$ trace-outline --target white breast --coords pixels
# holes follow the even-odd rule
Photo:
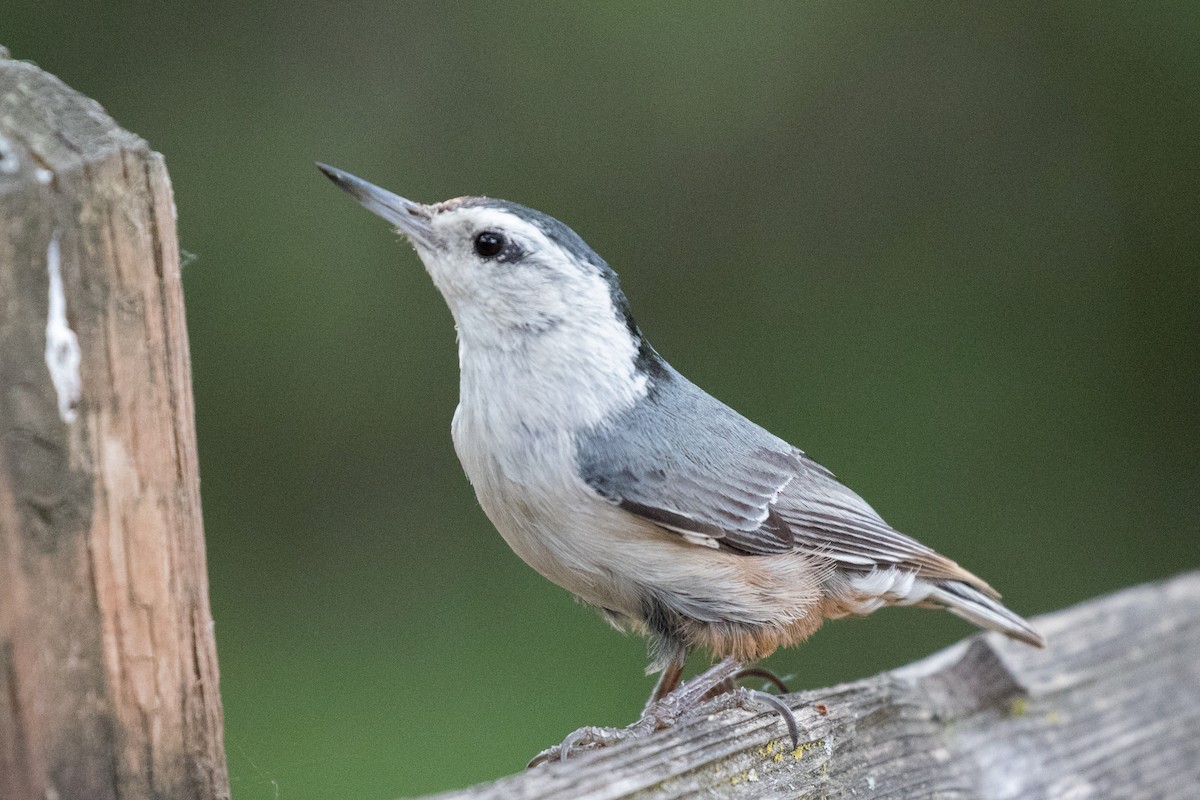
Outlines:
[[[613,326],[602,347],[580,347],[580,339],[598,331],[563,330],[542,334],[518,348],[480,348],[460,339],[461,399],[451,427],[456,451],[486,514],[513,550],[527,563],[550,580],[593,603],[613,608],[613,556],[624,551],[619,541],[635,535],[641,524],[599,496],[578,476],[572,435],[637,402],[646,392],[645,378],[634,370],[635,346],[626,332]]]

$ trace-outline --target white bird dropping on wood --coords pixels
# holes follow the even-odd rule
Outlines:
[[[59,413],[64,422],[73,423],[76,418],[76,408],[81,396],[81,379],[79,369],[81,361],[81,354],[76,333],[69,327],[66,314],[66,302],[60,263],[59,234],[56,230],[47,249],[47,269],[49,276],[49,289],[45,359],[57,397]]]

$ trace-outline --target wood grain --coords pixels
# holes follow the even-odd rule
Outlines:
[[[189,363],[173,200],[163,159],[141,139],[119,128],[100,106],[30,64],[13,60],[0,50],[0,799],[228,798],[215,648],[207,588]],[[78,343],[79,396],[51,375],[71,373],[69,354],[46,351],[55,273],[61,276],[62,326]]]

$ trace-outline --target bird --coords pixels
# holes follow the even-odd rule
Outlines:
[[[801,643],[828,619],[869,614],[883,606],[936,607],[1027,644],[1043,648],[1045,640],[1029,623],[1002,605],[995,589],[957,563],[890,526],[869,504],[803,451],[759,426],[691,382],[658,353],[636,323],[615,271],[572,228],[548,215],[511,201],[471,195],[428,205],[415,202],[319,161],[320,171],[409,241],[450,309],[457,333],[461,396],[451,424],[454,448],[486,516],[515,553],[533,569],[593,607],[616,628],[638,632],[648,639],[649,673],[661,675],[636,729],[642,733],[663,727],[776,649]],[[602,746],[622,737],[620,730],[587,727],[575,732],[541,760],[566,759],[572,747]],[[684,663],[692,651],[706,651],[722,660],[705,674],[681,686]],[[738,696],[778,709],[796,742],[795,720],[786,704],[759,691]]]

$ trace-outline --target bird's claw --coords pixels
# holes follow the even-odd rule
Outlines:
[[[731,678],[735,683],[750,678],[759,678],[764,680],[775,687],[780,694],[788,694],[789,690],[785,680],[771,671],[761,667],[743,667]]]
[[[764,692],[740,687],[731,691],[714,697],[706,701],[704,708],[708,713],[736,709],[755,711],[773,711],[778,714],[786,725],[794,749],[799,746],[800,740],[799,725],[792,710],[780,697]]]
[[[733,693],[738,696],[742,708],[755,707],[761,710],[765,706],[777,712],[787,726],[793,750],[799,747],[800,741],[800,735],[799,726],[792,710],[780,697],[761,691],[744,689],[740,689]]]
[[[594,726],[585,726],[572,732],[559,744],[541,751],[528,762],[527,769],[551,761],[565,761],[577,750],[590,750],[613,745],[639,734],[638,727],[640,720],[632,725],[624,729]]]
[[[788,694],[790,690],[784,680],[769,670],[759,667],[746,667],[740,669],[722,682],[715,685],[704,695],[703,700],[709,700],[722,695],[734,692],[738,687],[738,682],[753,678],[759,678],[775,688],[779,694]]]

